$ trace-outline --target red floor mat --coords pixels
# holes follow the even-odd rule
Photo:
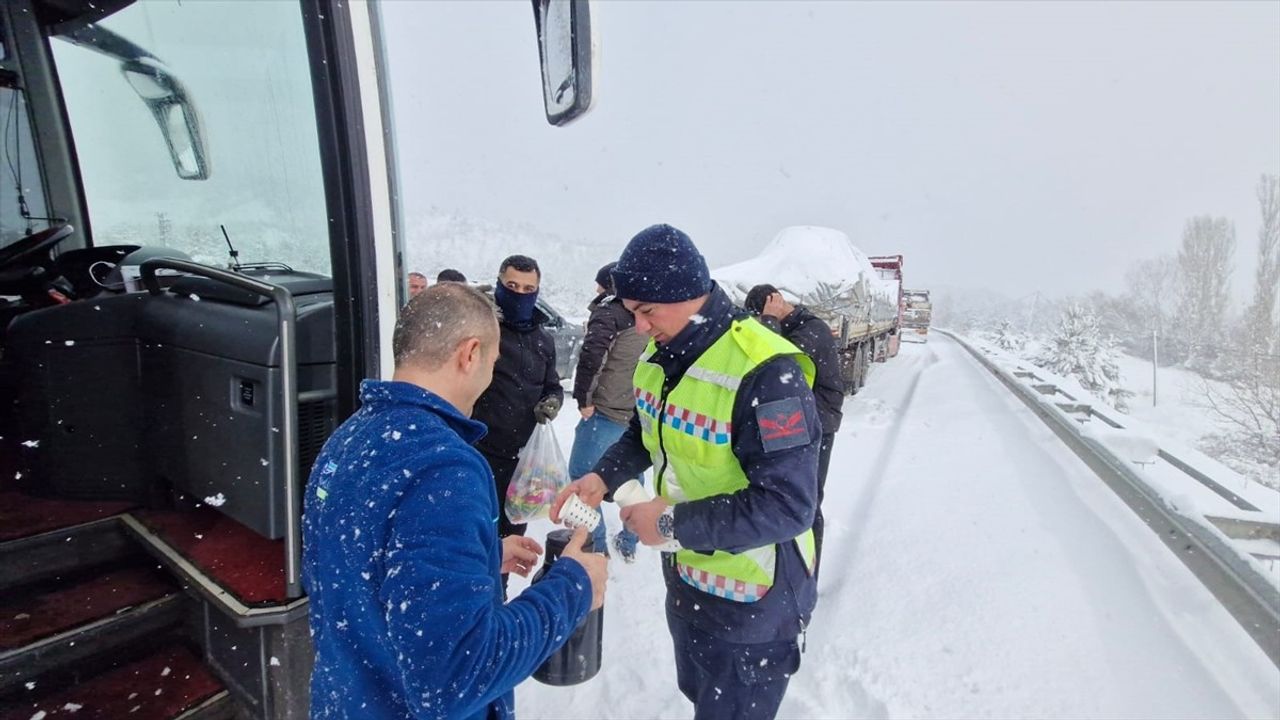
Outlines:
[[[284,570],[284,542],[267,539],[245,526],[215,510],[201,508],[196,510],[179,512],[139,511],[132,514],[159,535],[171,546],[244,603],[253,606],[282,603],[286,601]]]
[[[0,605],[0,651],[12,650],[65,630],[109,616],[125,609],[157,599],[179,589],[163,574],[151,566],[114,571],[78,584]]]
[[[36,497],[13,491],[1,491],[0,496],[0,542],[12,540],[89,522],[122,513],[134,505],[127,502],[81,501]]]
[[[0,707],[0,720],[29,720],[34,717],[47,718],[67,717],[77,720],[115,720],[125,718],[141,720],[162,720],[173,718],[221,691],[223,687],[198,657],[182,646],[172,645],[144,658],[34,701],[15,701]],[[43,689],[37,686],[30,691],[38,694]]]

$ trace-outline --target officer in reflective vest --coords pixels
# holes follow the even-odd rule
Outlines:
[[[635,372],[636,415],[620,440],[607,451],[593,471],[569,484],[552,509],[553,521],[569,493],[595,506],[627,480],[652,467],[656,499],[622,509],[622,518],[644,544],[661,548],[667,592],[666,615],[673,639],[679,688],[695,705],[695,718],[771,718],[777,713],[789,680],[800,666],[800,639],[815,604],[813,524],[817,502],[817,464],[822,431],[811,389],[814,366],[800,350],[741,311],[710,279],[705,260],[686,234],[668,225],[654,225],[632,238],[612,272],[617,294],[636,317],[636,329],[652,339]]]

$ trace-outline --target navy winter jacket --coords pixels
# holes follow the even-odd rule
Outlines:
[[[500,348],[490,385],[476,402],[472,417],[486,425],[488,432],[477,445],[481,451],[493,457],[515,459],[528,441],[536,423],[532,409],[544,398],[554,396],[562,400],[564,393],[558,373],[554,338],[542,327],[547,318],[541,311],[535,310],[533,323],[524,327],[505,322],[500,323]]]
[[[664,555],[663,570],[667,588],[667,610],[715,637],[738,643],[761,643],[795,638],[807,624],[816,602],[816,583],[791,539],[812,527],[817,506],[817,461],[822,429],[813,394],[803,381],[799,365],[791,357],[770,360],[746,377],[739,388],[732,417],[732,449],[749,481],[747,489],[674,506],[674,535],[684,548],[704,552],[719,550],[735,552],[780,542],[773,589],[756,603],[739,603],[702,592],[680,579],[674,568],[674,555]],[[743,315],[718,286],[699,313],[706,321],[690,324],[648,360],[663,367],[666,387],[674,387],[694,361],[728,329],[735,316]],[[809,434],[809,444],[766,453],[755,408],[790,397],[800,400]],[[610,448],[595,468],[611,491],[651,466],[651,457],[642,444],[639,418],[634,417],[619,442]]]
[[[310,621],[316,654],[311,690],[312,718],[512,718],[515,688],[570,636],[589,611],[592,595],[588,575],[578,562],[557,562],[541,581],[504,606],[499,571],[503,554],[496,530],[499,507],[489,466],[470,444],[484,435],[485,426],[466,417],[440,397],[404,382],[365,381],[360,394],[364,406],[335,432],[320,452],[306,490],[303,521],[304,583],[310,597]]]
[[[842,419],[844,396],[840,355],[830,325],[803,306],[797,306],[789,315],[781,320],[780,326],[781,334],[805,353],[814,362],[816,373],[813,391],[824,434],[835,434],[838,430]]]

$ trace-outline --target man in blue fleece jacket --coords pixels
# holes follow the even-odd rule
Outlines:
[[[652,466],[658,498],[622,509],[622,519],[646,545],[664,547],[663,574],[667,590],[666,615],[674,643],[678,686],[694,705],[696,720],[770,718],[776,714],[791,676],[800,668],[800,639],[816,603],[813,528],[818,494],[817,469],[822,427],[808,382],[813,366],[800,350],[746,316],[710,278],[706,262],[686,234],[668,225],[654,225],[633,237],[612,272],[617,294],[635,315],[637,330],[653,338],[635,373],[637,411],[626,431],[587,475],[569,484],[552,507],[552,520],[571,492],[593,507],[631,478]]]
[[[489,465],[471,445],[485,433],[485,426],[467,417],[492,376],[499,336],[494,305],[485,295],[463,284],[443,283],[421,292],[401,313],[393,339],[396,369],[393,381],[366,380],[361,389],[362,408],[338,428],[319,454],[307,487],[303,514],[304,582],[310,597],[310,622],[316,654],[311,686],[312,718],[508,718],[514,715],[514,689],[568,639],[592,608],[602,605],[606,573],[604,556],[581,552],[587,532],[579,530],[561,558],[541,580],[504,606],[500,574],[529,574],[542,550],[535,540],[516,536],[499,541],[497,526],[500,507]]]

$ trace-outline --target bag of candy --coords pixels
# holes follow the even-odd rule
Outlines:
[[[537,423],[529,440],[519,453],[517,465],[505,497],[505,513],[512,523],[521,524],[547,516],[551,505],[557,495],[569,482],[567,466],[550,423]]]

